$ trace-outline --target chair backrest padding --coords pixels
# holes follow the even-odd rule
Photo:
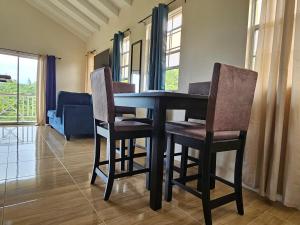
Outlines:
[[[91,86],[92,92],[93,106],[94,118],[101,121],[105,122],[112,123],[115,121],[115,108],[113,95],[113,91],[112,78],[111,71],[109,67],[104,67],[106,68],[101,68],[96,70],[91,73]]]
[[[133,84],[126,83],[122,82],[113,82],[113,93],[135,93],[135,85]],[[136,108],[132,107],[128,107],[116,106],[115,109],[115,113],[120,115],[125,114],[131,114],[135,115],[136,113]]]
[[[208,96],[209,95],[211,82],[198,82],[194,83],[190,83],[189,85],[188,92],[189,94],[200,95],[204,95]],[[204,116],[202,112],[205,110],[199,107],[199,110],[194,109],[192,110],[187,110],[186,113],[186,118],[191,119],[205,119],[205,114]]]
[[[206,125],[208,131],[212,132],[217,131],[247,131],[249,123],[251,111],[257,79],[257,72],[223,64],[215,63],[214,68],[211,86],[208,104]]]
[[[86,93],[78,93],[72,92],[60,91],[58,95],[57,105],[56,112],[56,116],[58,117],[62,117],[64,104],[65,105],[91,105],[91,98],[90,94]]]

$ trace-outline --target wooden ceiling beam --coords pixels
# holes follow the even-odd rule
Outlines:
[[[103,24],[108,24],[109,20],[109,18],[96,8],[89,2],[86,0],[68,0],[72,5],[82,12],[91,19],[95,22],[102,25]]]
[[[119,14],[120,9],[112,2],[109,0],[89,0],[91,4],[92,4],[100,10],[101,12],[109,17],[114,16],[118,16]]]
[[[88,38],[91,34],[91,32],[79,28],[77,23],[74,23],[74,21],[70,19],[66,18],[55,8],[45,1],[33,0],[27,0],[28,3],[34,7],[53,20],[78,37],[84,41],[87,41]]]
[[[71,4],[68,2],[64,0],[50,0],[51,2],[67,14],[83,26],[85,27],[92,32],[98,31],[100,30],[100,26],[92,20],[79,10]]]

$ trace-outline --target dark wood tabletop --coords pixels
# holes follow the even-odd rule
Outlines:
[[[153,124],[152,147],[150,163],[151,161],[150,186],[150,207],[154,210],[160,209],[162,205],[162,191],[163,171],[164,149],[164,144],[165,142],[164,137],[166,117],[166,111],[172,109],[182,109],[189,110],[196,109],[206,116],[206,112],[208,99],[208,96],[194,95],[184,93],[180,93],[164,91],[146,91],[148,92],[134,93],[124,93],[114,94],[115,106],[127,106],[131,107],[152,109],[153,113]]]

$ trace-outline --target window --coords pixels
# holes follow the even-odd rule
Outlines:
[[[178,90],[179,71],[180,59],[181,39],[182,17],[182,9],[180,8],[178,9],[173,11],[169,13],[168,22],[167,39],[166,62],[166,71],[165,90]]]
[[[17,124],[20,123],[32,123],[36,121],[36,95],[37,75],[38,59],[34,56],[24,54],[20,55],[14,52],[0,52],[0,74],[4,75],[8,75],[12,78],[6,82],[0,82],[0,124],[5,123]]]
[[[125,37],[123,39],[121,51],[121,82],[129,82],[129,56],[130,52],[129,48],[130,44],[129,36]]]
[[[251,23],[252,30],[251,39],[251,46],[249,68],[253,69],[254,71],[256,62],[257,52],[258,42],[260,26],[260,19],[262,3],[262,0],[253,0],[253,5],[252,10],[253,8]]]

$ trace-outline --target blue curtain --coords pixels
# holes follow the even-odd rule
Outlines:
[[[57,57],[49,55],[51,56],[47,56],[47,65],[46,84],[46,112],[47,114],[48,110],[54,110],[56,107],[56,58]],[[46,123],[48,123],[48,118],[46,115]]]
[[[113,54],[112,59],[113,57],[112,64],[112,71],[113,81],[120,81],[121,79],[121,67],[120,69],[121,48],[124,36],[122,32],[119,32],[114,34],[113,43]]]
[[[168,6],[160,3],[158,7],[153,8],[152,15],[151,38],[150,51],[149,74],[149,81],[148,86],[149,90],[165,90],[165,83],[166,61],[166,50],[167,36],[168,14]]]

